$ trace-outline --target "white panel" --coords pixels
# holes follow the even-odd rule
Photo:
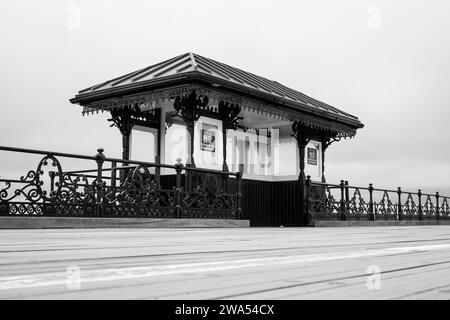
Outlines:
[[[198,121],[195,123],[194,152],[194,159],[197,167],[210,169],[221,170],[223,162],[223,148],[222,125],[222,121],[206,117],[200,117]]]
[[[186,154],[187,134],[186,127],[182,125],[174,124],[166,130],[165,139],[165,164],[175,165],[177,158],[181,158],[184,165],[186,162]]]
[[[322,144],[317,141],[310,141],[306,147],[305,152],[305,174],[310,175],[312,180],[320,182],[322,177]]]
[[[155,162],[155,158],[157,149],[157,130],[155,129],[141,127],[135,126],[132,131],[131,148],[131,159],[136,160],[151,162]]]

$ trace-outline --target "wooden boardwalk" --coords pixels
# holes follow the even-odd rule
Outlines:
[[[396,227],[310,228],[193,229],[109,229],[61,230],[0,230],[0,299],[239,299],[450,299],[450,226]]]

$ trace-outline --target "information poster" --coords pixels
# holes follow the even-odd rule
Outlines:
[[[310,165],[317,165],[317,160],[318,150],[316,148],[312,148],[308,147],[307,150],[307,163]]]
[[[216,137],[217,127],[216,130],[215,130],[211,128],[202,128],[201,133],[201,141],[200,148],[202,151],[206,151],[214,153],[216,148]]]

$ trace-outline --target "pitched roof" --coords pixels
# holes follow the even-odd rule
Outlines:
[[[161,80],[172,78],[173,76],[187,74],[197,74],[207,76],[211,79],[217,80],[222,84],[227,84],[244,88],[253,93],[260,93],[278,100],[282,100],[309,107],[321,113],[325,113],[331,116],[335,116],[359,123],[358,118],[352,115],[283,85],[277,82],[202,56],[192,53],[186,53],[173,58],[127,74],[122,76],[90,87],[79,91],[79,94],[70,102],[80,102],[83,96],[92,96],[96,93],[107,92],[112,92],[116,89],[120,89],[141,84],[147,84]]]

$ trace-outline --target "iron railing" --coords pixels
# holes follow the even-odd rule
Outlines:
[[[216,218],[241,219],[241,174],[183,166],[180,159],[175,165],[169,165],[139,161],[108,158],[103,154],[103,149],[98,149],[96,156],[91,156],[8,147],[0,146],[0,151],[5,151],[45,156],[37,163],[36,170],[29,170],[23,177],[12,179],[0,178],[0,216],[68,216],[91,217],[156,217],[179,218]],[[83,167],[95,164],[95,169],[63,171],[60,158],[83,160]]]
[[[0,216],[65,216],[88,217],[156,217],[179,218],[216,218],[241,219],[242,183],[241,174],[183,166],[180,161],[173,165],[104,157],[103,148],[94,156],[7,147],[0,147],[0,151],[40,156],[35,170],[29,170],[19,178],[5,178],[0,175]],[[268,224],[304,225],[314,220],[448,220],[450,216],[450,198],[437,193],[433,194],[405,191],[400,188],[393,190],[375,188],[371,183],[368,187],[353,186],[342,180],[340,184],[335,184],[312,182],[309,176],[304,184],[295,183],[287,189],[278,188],[280,192],[287,192],[282,200],[279,193],[268,196],[277,199],[277,205],[271,206],[271,220]],[[81,170],[63,170],[62,159],[82,161]],[[254,206],[256,202],[262,202],[259,195],[254,199],[247,199],[245,207]],[[288,208],[293,214],[280,222],[272,217],[282,216]],[[255,212],[253,218],[260,215],[260,212]]]
[[[353,186],[349,185],[347,181],[341,180],[340,184],[335,184],[312,182],[308,175],[306,182],[306,199],[305,204],[310,220],[367,220],[371,221],[378,220],[445,220],[450,219],[450,197],[442,196],[437,192],[434,194],[422,193],[420,189],[416,192],[404,191],[399,187],[395,190],[389,189],[382,189],[376,188],[371,184],[367,187]]]

